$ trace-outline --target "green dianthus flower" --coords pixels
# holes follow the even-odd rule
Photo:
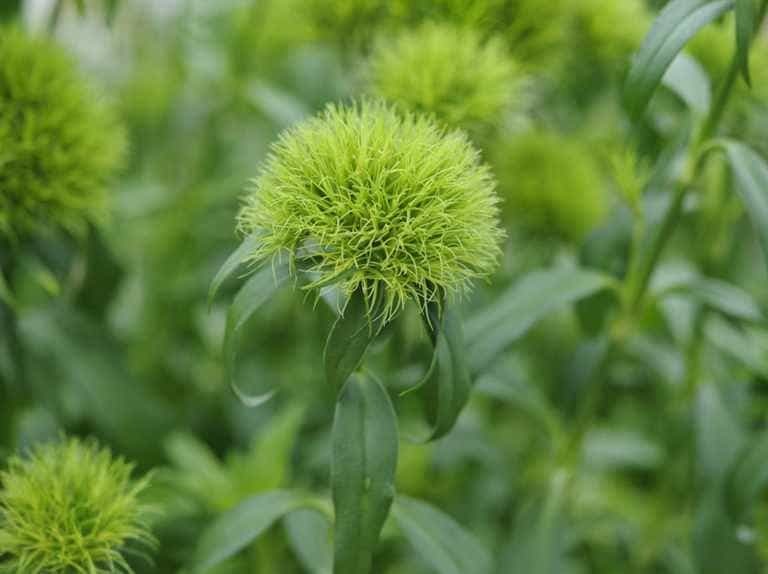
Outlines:
[[[14,28],[0,28],[0,235],[17,239],[47,226],[57,226],[72,232],[82,231],[87,223],[98,219],[104,211],[107,182],[121,159],[124,143],[123,133],[107,107],[93,95],[71,61],[61,49],[43,38],[31,37]]]
[[[371,90],[377,95],[410,111],[431,113],[450,126],[471,127],[496,122],[514,100],[519,82],[517,68],[501,40],[494,38],[486,41],[474,30],[446,24],[427,23],[413,30],[403,32],[393,38],[378,42],[370,61]]]
[[[15,457],[10,459],[7,470],[0,474],[0,566],[16,574],[56,574],[133,572],[122,554],[128,544],[153,545],[153,540],[145,525],[146,511],[137,498],[147,484],[145,480],[133,482],[131,478],[133,466],[120,459],[114,459],[108,451],[93,444],[72,439],[61,443],[38,446],[27,458]]]
[[[574,240],[580,239],[600,222],[607,210],[607,201],[599,169],[587,150],[577,142],[549,132],[532,132],[515,136],[499,144],[494,151],[494,164],[499,180],[500,192],[505,199],[505,210],[509,220],[521,223],[525,227],[537,233],[559,236]]]
[[[282,134],[256,181],[238,218],[241,232],[258,236],[261,244],[250,256],[250,261],[260,261],[287,252],[292,263],[317,278],[309,287],[338,282],[348,294],[360,290],[370,309],[377,307],[385,319],[390,319],[411,299],[422,305],[448,295],[464,292],[473,279],[487,275],[495,269],[502,232],[498,227],[497,204],[493,177],[463,132],[446,132],[428,118],[406,112],[402,115],[380,102],[367,102],[347,107],[329,106],[324,113]]]

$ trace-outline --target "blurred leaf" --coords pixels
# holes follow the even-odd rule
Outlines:
[[[753,373],[768,376],[768,350],[752,337],[733,326],[724,319],[710,315],[707,319],[704,329],[705,336],[713,345],[741,363]]]
[[[746,519],[746,515],[755,508],[763,491],[768,483],[768,431],[764,430],[746,445],[739,455],[738,459],[730,470],[726,483],[725,490],[726,504],[732,518],[736,521],[742,521]]]
[[[758,236],[767,264],[768,262],[768,166],[763,158],[744,144],[730,140],[725,140],[720,144],[725,151],[730,163],[736,183],[736,189],[739,193]]]
[[[334,547],[334,574],[367,574],[371,569],[373,555],[381,529],[388,514],[395,494],[395,476],[398,454],[397,419],[387,393],[378,381],[367,376],[353,375],[345,385],[338,400],[333,426],[333,452],[331,474],[332,495],[335,512]]]
[[[755,8],[755,0],[735,0],[735,16],[737,57],[739,61],[743,78],[748,85],[751,83],[749,64],[749,59],[750,47],[757,22],[757,16]]]
[[[227,317],[224,341],[224,356],[227,380],[233,391],[243,404],[249,407],[255,407],[269,400],[274,394],[274,390],[257,395],[249,395],[240,390],[237,384],[235,368],[239,341],[243,327],[258,309],[268,300],[289,277],[288,265],[284,264],[279,264],[274,267],[268,265],[255,272],[237,294],[228,312]]]
[[[428,305],[428,328],[434,349],[433,363],[425,380],[424,387],[426,392],[432,428],[428,440],[436,440],[444,436],[452,429],[468,400],[472,386],[472,380],[465,359],[465,347],[463,329],[461,320],[455,310],[448,306],[444,307],[441,313],[436,305]]]
[[[745,432],[740,422],[723,401],[720,390],[712,383],[703,382],[699,387],[695,414],[697,475],[704,486],[719,485],[722,479],[738,454],[745,441]]]
[[[660,446],[646,437],[636,432],[618,430],[607,428],[591,429],[586,436],[583,455],[586,463],[594,468],[613,469],[640,469],[651,470],[658,467],[663,461],[664,453]]]
[[[531,272],[510,288],[488,307],[469,319],[466,326],[467,352],[473,372],[479,372],[489,367],[495,356],[521,337],[539,320],[550,312],[605,289],[611,285],[612,279],[608,276],[597,272],[576,268],[560,268]]]
[[[178,468],[194,478],[195,482],[200,483],[205,490],[205,494],[229,485],[225,470],[220,462],[208,445],[207,445],[192,435],[177,433],[170,436],[165,443],[166,454],[171,462]]]
[[[232,557],[245,548],[260,536],[276,521],[291,511],[301,507],[307,502],[304,496],[292,491],[273,491],[250,498],[215,520],[202,534],[192,561],[195,572],[202,573]]]
[[[666,284],[659,295],[672,294],[680,292],[689,294],[709,307],[733,318],[751,322],[763,322],[764,316],[759,305],[751,295],[740,287],[718,279],[703,277],[692,274],[678,278],[673,282]]]
[[[311,509],[299,509],[288,514],[283,521],[290,545],[307,572],[314,574],[332,574],[333,554],[331,525],[327,517],[317,510]]]
[[[400,495],[393,506],[393,516],[400,529],[422,559],[430,565],[433,572],[440,574],[486,574],[491,572],[492,564],[492,556],[485,548],[448,515],[421,501]]]
[[[733,7],[733,0],[672,0],[660,13],[632,62],[624,88],[625,105],[631,116],[638,117],[643,113],[665,72],[682,48],[698,31]]]
[[[359,290],[352,294],[344,308],[343,312],[336,320],[328,336],[324,350],[324,359],[327,382],[335,389],[340,389],[360,364],[368,347],[380,330],[380,322],[370,315],[375,311],[367,309],[363,293]]]
[[[679,53],[672,62],[662,78],[662,84],[676,94],[690,109],[699,114],[704,115],[709,110],[711,101],[711,89],[710,80],[704,68],[692,57],[684,53]]]
[[[241,244],[227,259],[217,273],[211,283],[208,294],[208,303],[209,307],[215,298],[218,291],[224,282],[234,274],[247,259],[249,255],[254,252],[259,240],[256,235],[249,235]]]

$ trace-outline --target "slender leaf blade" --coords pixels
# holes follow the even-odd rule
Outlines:
[[[296,492],[277,490],[252,497],[246,500],[214,521],[202,534],[193,559],[194,571],[200,574],[234,556],[254,541],[278,520],[291,511],[301,507],[306,503],[304,497]]]
[[[238,248],[230,254],[214,277],[209,288],[208,297],[208,305],[211,305],[223,283],[236,272],[248,257],[248,255],[254,252],[258,244],[258,239],[256,235],[252,234],[245,238]]]
[[[736,51],[742,75],[747,85],[751,84],[749,60],[749,55],[752,38],[756,25],[756,19],[755,0],[735,0]]]
[[[238,347],[243,328],[260,307],[266,302],[289,277],[288,265],[281,264],[275,267],[266,266],[253,274],[237,294],[228,312],[225,330],[224,346],[225,373],[227,382],[237,396],[246,406],[255,407],[269,400],[275,392],[271,391],[257,395],[250,395],[242,391],[236,382],[236,363]]]
[[[389,513],[395,490],[394,482],[398,455],[398,436],[396,416],[388,395],[379,382],[373,378],[353,375],[343,388],[337,404],[332,433],[333,451],[331,476],[332,496],[335,512],[334,547],[334,560],[333,573],[338,574],[366,574],[371,571],[372,557],[384,522]]]
[[[633,117],[639,117],[645,109],[670,64],[685,45],[698,31],[733,7],[733,0],[673,0],[660,13],[632,63],[625,84],[624,94],[625,106]]]
[[[417,552],[431,567],[434,572],[441,574],[488,574],[492,567],[492,558],[489,552],[471,535],[449,516],[421,501],[399,495],[393,509],[393,516],[401,531]]]
[[[756,504],[762,492],[768,485],[768,430],[764,430],[758,435],[743,449],[735,463],[730,470],[726,480],[725,491],[726,505],[733,519],[738,522],[745,520],[747,514]]]

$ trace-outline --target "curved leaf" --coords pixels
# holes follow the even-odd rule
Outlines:
[[[624,95],[626,108],[632,116],[636,117],[642,114],[670,64],[685,45],[700,29],[732,8],[734,0],[673,0],[661,11],[631,65],[626,81]]]
[[[272,391],[258,395],[249,395],[240,390],[236,382],[235,370],[238,346],[242,330],[248,321],[253,315],[275,292],[289,277],[288,265],[282,264],[275,267],[266,266],[252,275],[238,293],[228,311],[224,339],[224,355],[226,376],[228,383],[236,395],[246,406],[253,407],[260,405],[270,399],[274,392]]]
[[[768,431],[763,431],[743,449],[736,462],[732,467],[726,480],[725,491],[726,505],[733,519],[737,521],[744,520],[747,512],[755,506],[762,492],[768,485]]]
[[[258,243],[258,238],[254,235],[249,235],[241,244],[226,260],[215,276],[210,285],[207,299],[209,307],[215,298],[217,293],[221,286],[243,263],[247,258],[250,253],[253,253]]]
[[[711,101],[711,85],[709,77],[703,67],[695,59],[684,53],[680,53],[672,62],[662,78],[662,84],[676,94],[690,109],[699,114],[703,115],[709,110]]]
[[[399,495],[393,509],[393,516],[403,534],[422,558],[431,566],[434,572],[441,574],[485,574],[491,572],[492,558],[488,551],[456,522],[450,517],[424,502]]]
[[[360,291],[356,291],[350,298],[345,307],[343,312],[337,319],[327,339],[324,351],[324,358],[327,382],[336,388],[340,388],[359,365],[368,347],[380,330],[380,323],[371,317],[371,312],[366,306],[364,297]]]
[[[326,515],[316,509],[302,508],[287,515],[283,522],[287,537],[293,551],[306,570],[313,574],[331,574],[333,559],[331,525]]]
[[[423,384],[426,389],[432,427],[428,440],[436,440],[444,436],[452,429],[469,398],[472,385],[472,380],[465,358],[464,334],[461,320],[457,313],[449,307],[444,307],[441,314],[436,305],[430,305],[427,310],[428,314],[428,327],[434,348],[433,360]]]
[[[276,521],[291,511],[301,507],[307,502],[304,496],[294,492],[278,490],[251,497],[218,518],[203,532],[193,559],[194,572],[202,573],[232,557],[245,548],[261,535]]]
[[[477,373],[487,368],[498,354],[521,337],[539,320],[550,312],[607,288],[612,284],[612,278],[604,274],[579,268],[568,268],[562,267],[530,273],[512,287],[487,308],[468,320],[466,327],[470,364],[473,372]]]
[[[382,527],[390,509],[395,491],[394,481],[398,455],[398,436],[396,416],[388,395],[379,382],[372,378],[354,374],[343,388],[337,404],[332,433],[333,449],[331,480],[333,504],[335,509],[334,560],[333,573],[338,574],[366,574],[370,572],[373,553]]]
[[[724,150],[729,160],[736,184],[736,188],[743,202],[757,234],[767,263],[768,263],[768,166],[764,159],[746,145],[732,140],[726,140],[720,143]]]

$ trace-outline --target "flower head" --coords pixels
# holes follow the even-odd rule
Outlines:
[[[499,180],[500,191],[505,199],[505,210],[509,220],[521,223],[525,227],[534,232],[577,240],[598,224],[607,211],[607,201],[599,169],[588,151],[577,142],[550,132],[531,132],[526,134],[517,135],[498,145],[494,152],[494,164]]]
[[[487,275],[495,269],[502,233],[498,226],[495,185],[489,169],[481,163],[478,152],[461,132],[446,132],[428,118],[409,113],[401,114],[381,102],[365,102],[347,107],[329,106],[324,113],[283,134],[275,145],[239,216],[240,231],[260,236],[260,246],[250,255],[253,262],[287,252],[293,263],[317,278],[309,287],[338,282],[348,294],[360,289],[370,309],[379,309],[386,320],[392,317],[410,299],[422,304],[465,291],[473,279]]]
[[[138,496],[146,485],[146,481],[131,481],[132,466],[121,459],[114,459],[107,450],[98,448],[95,444],[72,439],[56,444],[49,444],[35,448],[28,458],[15,457],[10,459],[7,470],[0,474],[0,564],[19,574],[51,574],[132,572],[121,553],[129,543],[149,544],[153,541],[144,524],[146,509],[139,503]]]
[[[97,219],[104,210],[106,185],[121,157],[124,144],[123,133],[105,105],[92,94],[68,57],[50,41],[29,36],[14,28],[0,28],[0,234],[15,239],[50,225],[58,226],[70,231],[81,231],[87,222]]]
[[[502,41],[497,38],[485,40],[474,30],[446,24],[427,23],[415,29],[402,32],[394,37],[378,42],[370,61],[371,89],[375,94],[408,110],[433,114],[440,120],[451,126],[470,127],[495,122],[515,99],[519,83],[517,67],[509,55]]]

